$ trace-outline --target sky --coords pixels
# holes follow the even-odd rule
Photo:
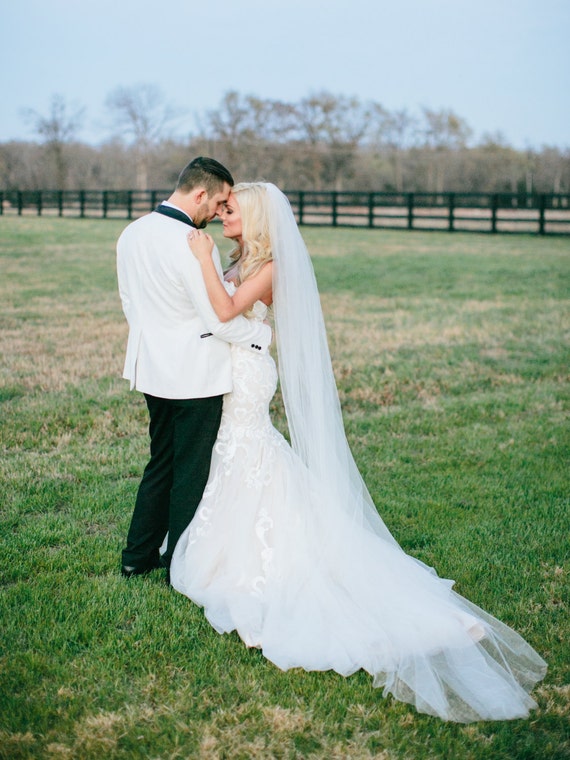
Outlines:
[[[168,102],[185,113],[177,132],[185,136],[196,132],[196,118],[219,106],[227,91],[292,102],[321,91],[377,102],[389,110],[450,109],[470,125],[475,142],[487,134],[501,133],[509,144],[520,150],[552,146],[570,149],[570,0],[191,0],[0,0],[0,69],[1,73],[0,142],[35,138],[32,127],[21,115],[26,108],[47,116],[53,95],[62,95],[69,108],[85,107],[84,127],[77,138],[98,145],[111,136],[104,101],[115,88],[150,84],[158,86]]]

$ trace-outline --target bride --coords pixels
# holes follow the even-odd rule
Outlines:
[[[374,685],[426,713],[459,722],[525,717],[536,705],[528,692],[545,675],[546,663],[518,634],[453,591],[453,581],[439,578],[433,569],[404,553],[381,520],[354,462],[346,440],[315,278],[308,253],[286,197],[271,183],[235,185],[222,215],[224,235],[237,243],[224,287],[210,258],[214,240],[200,229],[189,233],[190,248],[200,262],[210,301],[222,322],[242,313],[254,320],[264,320],[273,303],[280,380],[291,440],[291,447],[270,422],[269,405],[279,379],[273,359],[232,345],[233,392],[225,396],[221,426],[213,454],[208,484],[195,516],[176,546],[170,570],[171,585],[202,607],[212,626],[220,633],[235,630],[248,646],[261,648],[263,655],[281,669],[334,670],[345,676],[363,668],[372,675]]]

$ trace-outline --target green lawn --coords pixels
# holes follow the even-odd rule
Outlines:
[[[165,585],[160,572],[126,582],[119,574],[120,555],[148,445],[144,402],[120,380],[126,331],[115,284],[114,243],[125,222],[0,217],[1,278],[0,458],[0,757],[92,759],[139,758],[321,758],[557,760],[570,757],[570,635],[568,566],[570,240],[558,238],[308,228],[303,233],[314,256],[349,441],[381,514],[406,551],[437,568],[440,575],[456,579],[456,590],[519,631],[550,664],[546,680],[534,692],[540,707],[528,720],[465,726],[444,723],[382,696],[363,672],[346,679],[332,673],[280,672],[256,651],[247,650],[235,635],[219,637],[204,620],[201,611]],[[277,426],[284,428],[279,396],[273,404]]]

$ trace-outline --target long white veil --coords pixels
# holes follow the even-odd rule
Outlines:
[[[274,185],[266,182],[271,245],[274,262],[273,288],[275,327],[280,380],[292,446],[314,477],[320,495],[319,502],[331,515],[331,526],[343,525],[343,536],[338,539],[346,542],[349,536],[344,532],[352,526],[369,529],[393,545],[398,546],[377,511],[355,463],[346,438],[339,399],[332,367],[319,295],[311,259],[297,225],[288,198]],[[333,512],[343,519],[335,520]]]
[[[311,260],[286,197],[273,185],[264,183],[274,275],[274,310],[280,381],[294,454],[275,431],[255,422],[245,432],[241,423],[249,408],[266,408],[260,396],[273,390],[268,371],[257,375],[257,360],[246,359],[237,376],[244,385],[251,382],[252,406],[243,406],[237,392],[238,408],[231,411],[229,398],[227,432],[232,461],[226,469],[227,448],[223,438],[215,448],[209,486],[198,514],[176,546],[171,571],[173,585],[205,608],[208,619],[219,632],[237,630],[247,644],[260,646],[265,656],[283,670],[298,666],[310,671],[332,669],[346,676],[362,668],[373,675],[374,685],[430,714],[457,721],[524,717],[535,704],[527,692],[544,674],[547,665],[533,649],[515,632],[453,591],[453,581],[438,577],[432,569],[404,553],[381,520],[354,461],[346,439],[319,296]],[[244,480],[244,470],[254,473],[250,483]]]

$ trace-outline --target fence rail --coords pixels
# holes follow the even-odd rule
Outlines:
[[[415,230],[464,231],[497,233],[512,232],[546,234],[570,234],[570,194],[482,193],[390,193],[386,192],[286,191],[299,224],[340,227],[395,228]],[[135,190],[25,191],[0,191],[0,215],[52,215],[85,218],[125,218],[130,220],[149,212],[163,199],[169,196],[172,190]]]

